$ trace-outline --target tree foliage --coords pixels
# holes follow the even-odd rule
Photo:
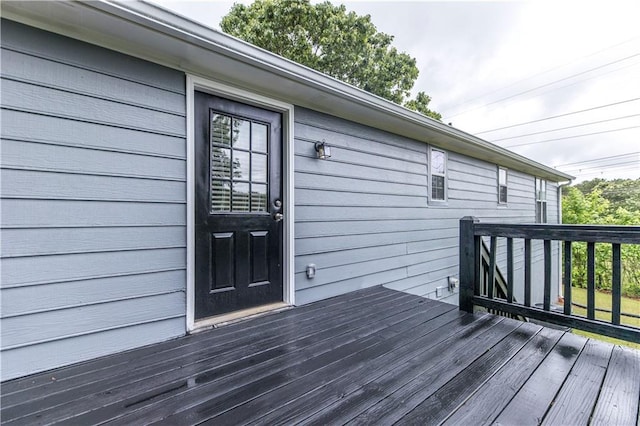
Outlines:
[[[392,46],[393,36],[378,31],[371,21],[370,15],[360,16],[353,12],[347,12],[345,5],[334,6],[327,1],[313,5],[307,0],[257,0],[249,6],[236,3],[219,24],[223,31],[277,54],[312,68],[396,103],[401,104],[440,121],[441,115],[427,108],[431,98],[423,92],[419,92],[414,100],[406,102],[419,72],[414,58]]]
[[[595,182],[591,181],[574,186],[565,188],[562,202],[563,212],[563,223],[570,224],[632,225],[640,225],[640,208],[633,208],[639,200],[637,196],[633,196],[633,188],[640,188],[640,181],[626,180],[606,181],[599,179]],[[640,245],[624,244],[621,248],[622,274],[622,286],[623,294],[629,296],[640,297]],[[597,243],[596,248],[596,267],[595,271],[596,287],[603,290],[610,290],[612,281],[612,249],[611,244]],[[585,243],[573,243],[572,248],[573,263],[572,274],[572,283],[580,287],[587,287],[587,277],[586,260],[587,256]],[[629,197],[618,197],[622,192],[619,188],[624,188]],[[607,197],[602,190],[607,188]]]

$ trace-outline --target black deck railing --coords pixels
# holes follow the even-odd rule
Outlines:
[[[511,224],[481,223],[474,217],[464,217],[460,222],[460,309],[470,312],[477,306],[516,315],[640,343],[640,328],[621,324],[621,316],[622,284],[621,244],[640,244],[640,227],[632,226],[561,225],[547,224]],[[596,319],[595,284],[596,243],[612,245],[611,273],[612,277],[611,289],[612,305],[610,322]],[[587,312],[585,317],[576,315],[572,312],[572,246],[573,242],[584,242],[587,246]],[[498,239],[506,238],[506,298],[495,294],[494,286],[490,285],[483,291],[482,265],[483,261],[482,247],[484,238],[490,238],[488,282],[493,284],[497,271],[497,253]],[[542,307],[532,306],[532,240],[543,240],[544,265],[543,284],[544,289]],[[563,291],[564,301],[561,309],[552,309],[552,241],[562,241],[563,253]],[[523,285],[524,299],[522,304],[514,301],[514,239],[522,239],[524,243],[523,259],[524,273]],[[628,313],[634,316],[638,313]]]

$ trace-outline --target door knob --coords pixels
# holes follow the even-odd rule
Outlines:
[[[282,221],[284,217],[283,213],[279,212],[278,212],[274,214],[274,218],[276,222]]]

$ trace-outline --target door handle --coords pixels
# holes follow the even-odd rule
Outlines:
[[[283,213],[279,212],[278,212],[274,214],[274,220],[277,222],[282,221],[284,217]]]

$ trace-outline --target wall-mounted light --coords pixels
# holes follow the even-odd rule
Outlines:
[[[323,139],[322,142],[316,142],[315,145],[315,150],[317,153],[317,157],[324,160],[330,157],[331,157],[331,153],[330,146],[329,147]]]

